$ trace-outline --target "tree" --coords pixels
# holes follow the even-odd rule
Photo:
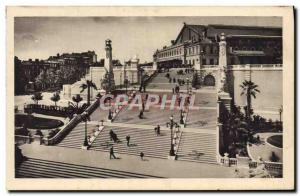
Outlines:
[[[72,99],[76,104],[77,109],[78,108],[79,102],[80,102],[84,99],[78,94],[77,95],[72,97]]]
[[[42,70],[40,74],[36,77],[35,82],[37,86],[38,86],[40,90],[43,90],[48,86],[49,82],[47,74],[45,70]]]
[[[80,90],[81,94],[86,88],[87,90],[87,105],[90,105],[90,88],[92,88],[96,90],[97,90],[97,88],[95,84],[96,83],[91,82],[93,81],[87,80],[86,79],[86,83],[81,84],[80,89],[81,87],[81,92]]]
[[[37,105],[39,103],[37,102],[43,99],[43,96],[41,92],[38,92],[34,93],[34,94],[31,98],[32,100],[36,102]]]
[[[57,106],[57,102],[60,100],[60,96],[58,92],[54,93],[52,97],[51,96],[51,100],[55,103],[55,106]]]
[[[251,99],[253,96],[254,100],[256,98],[256,94],[261,92],[257,89],[258,87],[258,85],[257,85],[251,81],[247,80],[245,80],[240,86],[242,89],[241,97],[242,95],[246,95],[247,102],[246,111],[246,116],[247,120],[250,120],[251,115],[252,111]]]

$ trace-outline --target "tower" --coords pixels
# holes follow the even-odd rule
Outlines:
[[[102,88],[108,93],[111,93],[114,89],[115,91],[115,85],[113,69],[112,58],[112,51],[111,40],[107,39],[105,42],[105,50],[106,52],[104,65],[105,73],[101,83]]]
[[[221,33],[219,45],[219,77],[218,92],[225,92],[226,79],[227,65],[227,53],[226,38],[224,33]]]
[[[108,38],[105,42],[105,49],[106,53],[105,60],[105,64],[104,66],[107,72],[111,72],[113,71],[112,60],[112,51],[111,40],[109,39]]]

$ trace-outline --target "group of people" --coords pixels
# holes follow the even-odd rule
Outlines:
[[[111,142],[113,140],[115,143],[120,141],[117,136],[117,134],[112,131],[114,130],[110,130],[109,135],[110,133],[110,138]],[[113,146],[111,146],[110,151],[110,159],[117,159],[117,158],[114,153],[114,149]],[[126,138],[127,143],[127,147],[130,147],[130,135],[127,135]],[[141,152],[140,153],[141,160],[145,160],[142,158],[144,158],[144,154],[145,153]]]

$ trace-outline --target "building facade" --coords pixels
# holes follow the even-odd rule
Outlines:
[[[97,56],[94,51],[86,51],[88,52],[76,53],[68,53],[58,54],[55,56],[51,56],[47,59],[43,60],[37,59],[33,60],[31,59],[25,60],[21,60],[15,57],[15,72],[16,76],[21,74],[22,78],[22,82],[16,83],[19,87],[16,87],[16,94],[20,94],[33,91],[36,86],[35,84],[40,74],[46,73],[50,73],[57,74],[61,68],[70,69],[75,69],[78,75],[78,79],[84,75],[89,72],[89,68],[97,63]],[[76,82],[71,79],[70,83],[71,82]],[[20,78],[19,76],[15,78]],[[42,90],[44,89],[39,89]]]
[[[174,41],[173,39],[170,46],[165,46],[161,49],[156,51],[153,56],[153,61],[157,64],[158,68],[165,67],[190,66],[195,68],[196,70],[200,70],[202,65],[205,66],[209,65],[211,66],[218,65],[219,53],[219,44],[221,32],[226,35],[227,49],[227,65],[244,64],[282,64],[282,29],[273,27],[268,28],[264,27],[237,26],[221,25],[189,25],[184,23],[183,27]]]

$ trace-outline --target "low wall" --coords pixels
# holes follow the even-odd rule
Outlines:
[[[54,136],[53,137],[48,139],[49,138],[43,138],[43,143],[46,145],[53,145],[58,143],[67,135],[68,135],[71,130],[79,124],[82,120],[81,114],[74,116],[65,127],[61,130]],[[99,105],[99,99],[98,99],[90,105],[85,111],[89,115],[91,115]]]

